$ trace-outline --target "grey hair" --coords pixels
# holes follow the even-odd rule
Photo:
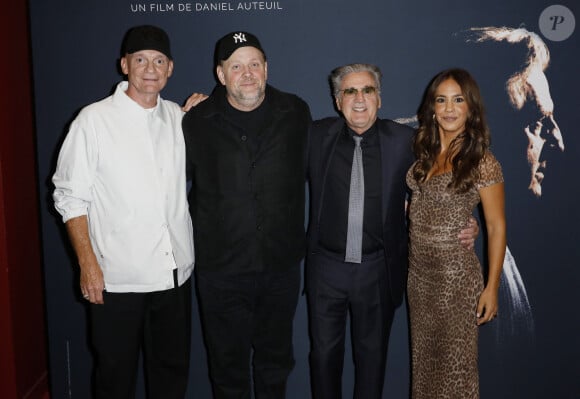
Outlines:
[[[351,73],[365,72],[369,72],[373,77],[375,81],[376,87],[379,92],[381,91],[381,80],[382,74],[380,70],[376,65],[371,64],[357,63],[337,67],[330,74],[329,78],[335,98],[339,95],[342,82],[345,76]]]

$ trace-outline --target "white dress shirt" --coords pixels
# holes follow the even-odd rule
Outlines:
[[[193,230],[186,197],[185,146],[181,126],[182,112],[178,104],[158,98],[157,105],[153,110],[146,110],[126,95],[127,82],[120,82],[113,95],[84,108],[72,123],[59,155],[56,171],[53,177],[55,206],[65,222],[72,218],[87,214],[91,243],[104,275],[105,289],[110,292],[150,292],[170,289],[174,286],[173,269],[177,268],[178,284],[182,284],[191,274],[194,264]]]

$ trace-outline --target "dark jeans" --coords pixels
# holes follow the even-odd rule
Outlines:
[[[370,257],[364,258],[361,264],[346,263],[338,255],[319,252],[310,255],[307,261],[306,281],[311,341],[311,351],[310,356],[312,392],[315,399],[342,399],[342,377],[344,357],[347,316],[350,311],[351,335],[355,368],[355,380],[354,399],[381,399],[385,372],[388,341],[395,308],[392,304],[385,262],[382,252]]]
[[[300,268],[298,264],[287,271],[254,273],[231,276],[226,276],[215,273],[196,273],[204,338],[208,354],[210,374],[215,399],[233,398],[238,399],[251,398],[251,380],[250,361],[252,354],[254,389],[256,399],[284,398],[286,393],[286,381],[294,365],[292,338],[293,323],[300,287]]]
[[[181,286],[170,290],[148,293],[112,293],[104,292],[104,305],[90,305],[90,311],[92,327],[92,340],[95,357],[95,398],[100,399],[134,399],[138,361],[143,348],[147,391],[149,399],[183,399],[187,388],[190,352],[191,318],[191,278]]]

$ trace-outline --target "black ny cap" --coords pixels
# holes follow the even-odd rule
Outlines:
[[[265,59],[265,53],[261,46],[260,42],[256,36],[247,32],[239,31],[229,33],[219,40],[216,47],[216,63],[226,60],[239,48],[249,46],[254,47],[262,52]]]

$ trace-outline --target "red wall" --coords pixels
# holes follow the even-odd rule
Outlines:
[[[39,235],[39,222],[32,99],[30,52],[27,9],[27,0],[12,0],[8,6],[3,6],[0,15],[0,30],[2,57],[0,64],[0,76],[2,83],[2,94],[0,98],[0,399],[29,399],[45,397],[48,391],[43,285],[41,267],[41,251]]]

